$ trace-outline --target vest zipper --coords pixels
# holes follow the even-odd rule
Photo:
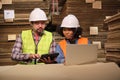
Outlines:
[[[37,46],[36,44],[35,50],[35,54],[37,54],[37,50],[38,52],[37,47]],[[34,64],[38,63],[37,62],[36,58],[35,60],[34,58]]]

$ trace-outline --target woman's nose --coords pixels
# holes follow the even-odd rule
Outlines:
[[[69,33],[68,29],[66,32],[67,33]]]

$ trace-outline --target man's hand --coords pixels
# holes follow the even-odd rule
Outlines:
[[[29,58],[32,59],[39,59],[40,57],[40,55],[38,54],[30,54]]]

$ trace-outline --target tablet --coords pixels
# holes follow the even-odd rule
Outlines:
[[[51,60],[54,60],[59,54],[60,53],[55,53],[51,54],[47,53],[49,54],[45,54],[41,55],[41,58],[39,59],[44,59],[44,58],[48,59],[49,56]]]

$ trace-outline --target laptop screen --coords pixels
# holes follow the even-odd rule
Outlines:
[[[97,54],[98,46],[95,44],[86,44],[88,45],[84,44],[67,44],[66,47],[66,54],[65,65],[70,65],[83,64],[97,62]]]

